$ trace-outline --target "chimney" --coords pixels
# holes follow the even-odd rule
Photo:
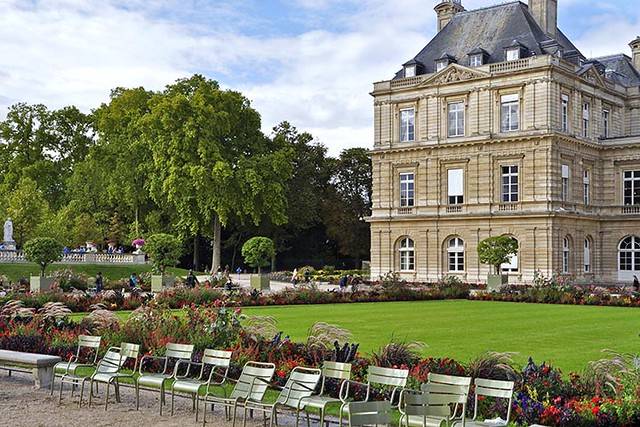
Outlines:
[[[454,15],[465,10],[462,4],[462,0],[441,0],[439,4],[433,9],[437,12],[438,26],[438,33],[450,22]]]
[[[557,7],[558,0],[528,0],[529,10],[533,17],[544,32],[553,39],[557,39],[557,17],[558,5]]]
[[[640,37],[639,35],[636,39],[629,44],[632,50],[632,56],[634,65],[636,69],[640,72]]]

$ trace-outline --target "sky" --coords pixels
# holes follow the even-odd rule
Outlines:
[[[75,105],[87,112],[108,100],[111,88],[138,86],[157,91],[177,79],[199,73],[220,82],[223,87],[241,91],[261,114],[263,130],[269,135],[275,125],[285,120],[310,133],[327,146],[334,156],[347,147],[372,145],[373,123],[372,82],[390,79],[403,63],[417,54],[436,33],[435,0],[0,0],[0,118],[5,117],[8,106],[17,102],[42,103],[52,108]],[[559,0],[559,26],[587,57],[616,53],[630,54],[628,43],[640,34],[640,0]],[[495,0],[462,0],[468,10],[501,2]]]

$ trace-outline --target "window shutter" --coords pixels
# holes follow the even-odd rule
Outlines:
[[[448,196],[464,196],[463,186],[464,182],[463,173],[463,169],[449,169],[448,172]]]

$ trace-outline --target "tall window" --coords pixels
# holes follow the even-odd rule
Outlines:
[[[591,201],[590,196],[590,171],[586,168],[583,173],[583,194],[584,204],[586,205],[590,205]]]
[[[508,262],[504,264],[501,265],[501,268],[502,272],[518,272],[519,268],[518,258],[518,254],[516,253],[510,257]],[[513,238],[512,238],[516,243],[517,245],[518,243],[517,239]]]
[[[591,240],[587,237],[584,241],[584,253],[583,257],[584,271],[586,273],[590,273],[591,271]]]
[[[502,174],[502,202],[507,203],[514,202],[518,202],[519,198],[519,185],[518,166],[501,166]]]
[[[464,136],[465,132],[465,119],[464,102],[457,102],[448,104],[448,137],[455,137]]]
[[[447,249],[448,259],[448,266],[450,272],[464,272],[464,242],[461,238],[455,237],[449,240]]]
[[[404,109],[400,111],[400,136],[401,142],[410,142],[415,140],[415,109],[412,108],[408,109]]]
[[[624,203],[625,206],[635,206],[640,205],[640,171],[625,171],[623,181],[624,179],[624,189],[623,193]]]
[[[566,202],[569,201],[569,189],[570,169],[568,165],[562,165],[561,167],[562,185],[562,201]]]
[[[590,111],[590,103],[586,102],[583,105],[583,137],[586,137],[585,138],[589,137],[589,133]]]
[[[402,239],[400,243],[399,253],[400,257],[400,271],[415,271],[415,258],[414,241],[407,237]]]
[[[400,207],[414,207],[414,195],[415,191],[414,174],[412,173],[400,173]]]
[[[501,97],[501,131],[506,132],[517,131],[519,128],[519,97],[516,93],[512,95],[506,95]]]
[[[570,257],[570,240],[567,236],[563,239],[562,262],[562,271],[564,274],[568,274],[570,269],[570,263],[569,265]]]
[[[404,69],[404,77],[406,78],[411,77],[415,77],[416,75],[416,65],[406,65]]]
[[[624,271],[640,271],[640,237],[634,236],[628,236],[621,241],[619,245],[619,270]]]
[[[463,169],[448,169],[448,204],[452,205],[463,204],[464,202],[464,173]]]
[[[562,132],[568,132],[569,128],[569,97],[570,96],[562,94],[561,116],[562,128]]]
[[[610,120],[610,114],[609,110],[605,109],[602,114],[602,122],[603,127],[602,132],[602,137],[604,138],[608,138],[609,136]]]

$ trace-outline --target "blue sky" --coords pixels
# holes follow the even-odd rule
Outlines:
[[[226,87],[242,91],[262,115],[265,133],[282,120],[288,120],[301,129],[309,131],[329,147],[333,155],[350,146],[370,146],[372,138],[372,103],[369,93],[373,82],[390,78],[403,62],[412,57],[433,37],[435,30],[434,0],[13,0],[0,0],[0,115],[4,115],[8,105],[17,102],[44,103],[52,107],[74,104],[87,111],[108,99],[110,89],[119,86],[159,89],[178,78],[198,72],[219,81]],[[640,34],[640,0],[559,0],[559,25],[588,57],[630,51],[628,43]],[[471,9],[500,3],[494,0],[463,0],[464,7]]]

